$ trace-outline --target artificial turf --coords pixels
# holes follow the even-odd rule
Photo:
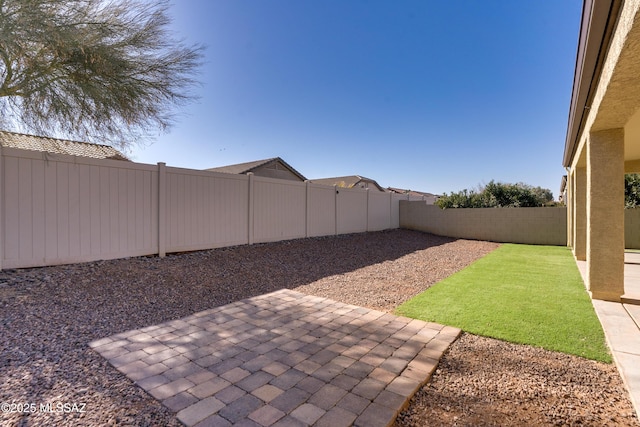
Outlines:
[[[405,316],[454,326],[470,333],[543,348],[610,363],[612,359],[605,342],[604,333],[589,298],[570,250],[566,247],[505,244],[461,271],[438,283],[399,307],[397,313]]]

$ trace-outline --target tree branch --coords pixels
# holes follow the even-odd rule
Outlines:
[[[0,100],[7,99],[0,107],[5,111],[8,107],[25,128],[58,130],[73,138],[91,138],[103,141],[130,141],[158,128],[164,129],[170,125],[173,109],[194,97],[188,90],[196,84],[194,77],[202,56],[202,47],[196,46],[186,47],[168,36],[167,2],[163,0],[147,3],[141,0],[113,0],[109,2],[97,2],[90,0],[0,0],[0,54],[3,79],[0,89]]]

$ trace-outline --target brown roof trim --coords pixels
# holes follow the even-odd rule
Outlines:
[[[272,161],[267,163],[281,162],[279,163],[283,164],[286,167],[295,175],[303,181],[306,181],[307,178],[290,165],[280,157],[276,157],[275,159],[272,159]]]
[[[575,156],[578,140],[584,128],[586,118],[597,88],[603,66],[622,6],[623,0],[584,0],[583,5],[581,25],[577,53],[572,94],[568,120],[568,125],[564,151],[563,166],[568,167]]]
[[[305,177],[280,157],[266,159],[248,162],[224,166],[205,169],[208,171],[238,174],[245,174],[253,171],[260,167],[273,163],[279,162],[287,168],[302,181],[306,181]]]
[[[250,172],[256,168],[262,166],[271,162],[278,158],[271,158],[267,159],[228,165],[206,169],[207,171],[222,172],[227,173],[242,174]]]

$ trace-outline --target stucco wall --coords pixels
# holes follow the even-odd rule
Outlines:
[[[629,249],[640,249],[640,208],[633,209],[625,209],[625,247]]]
[[[565,207],[551,208],[486,208],[464,209],[449,209],[443,210],[436,206],[427,205],[423,202],[400,201],[400,227],[428,232],[439,235],[452,237],[502,242],[566,246],[567,226],[567,213]]]
[[[264,177],[295,181],[301,182],[302,181],[299,177],[283,166],[277,163],[264,166],[258,168],[253,171],[254,175]]]

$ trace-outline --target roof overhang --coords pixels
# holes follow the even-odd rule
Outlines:
[[[579,139],[584,127],[585,123],[600,77],[602,69],[617,22],[623,0],[584,0],[583,7],[573,86],[564,151],[563,166],[567,167],[571,164],[576,152]]]
[[[301,181],[305,181],[308,179],[281,158],[277,157],[266,163],[262,166],[267,165],[273,163],[278,163],[278,162],[286,168],[293,174],[298,177]],[[257,166],[253,168],[252,167],[251,171],[258,168]]]

